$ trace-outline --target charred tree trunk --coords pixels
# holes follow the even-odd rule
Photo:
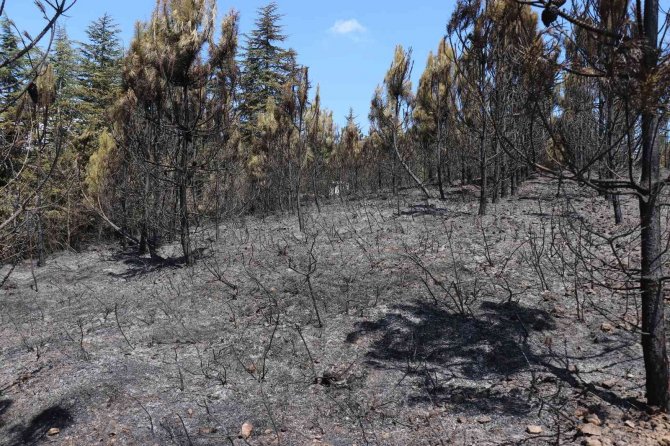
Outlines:
[[[482,216],[486,214],[488,201],[487,196],[488,181],[487,180],[487,167],[486,138],[486,124],[485,115],[482,113],[484,120],[483,127],[480,139],[479,169],[480,171],[480,194],[478,215]]]
[[[149,168],[147,164],[147,172],[145,173],[144,184],[144,195],[143,218],[140,239],[139,247],[138,248],[140,256],[147,252],[148,244],[149,211],[149,203],[150,181],[150,175],[148,171]]]
[[[499,198],[500,190],[501,177],[500,154],[500,147],[497,138],[495,138],[496,140],[494,144],[495,149],[494,154],[494,172],[492,196],[492,202],[497,203]]]
[[[608,178],[614,180],[614,172],[616,160],[615,159],[615,152],[612,146],[612,132],[613,132],[611,119],[612,109],[612,103],[611,96],[608,95],[606,115],[607,137],[608,150],[607,161]],[[615,192],[610,195],[610,200],[613,207],[615,222],[617,225],[621,224],[623,220],[622,216],[622,212],[619,195]]]
[[[446,200],[443,183],[442,168],[442,131],[441,120],[438,118],[437,127],[436,152],[437,175],[438,179],[438,184],[440,196],[441,200]]]
[[[660,176],[660,151],[656,140],[658,133],[658,117],[655,110],[644,109],[641,118],[642,162],[641,185],[647,191],[639,199],[641,231],[641,274],[640,285],[642,304],[642,345],[646,376],[646,394],[649,405],[657,406],[668,412],[670,408],[670,395],[669,382],[670,376],[666,346],[666,328],[664,309],[662,258],[662,233],[660,219],[661,204],[659,200],[662,187]],[[658,4],[658,0],[646,0],[644,6],[644,31],[647,45],[643,68],[646,76],[651,76],[657,63]]]
[[[318,196],[317,177],[318,171],[316,158],[313,163],[312,182],[312,186],[314,198],[314,202],[317,208],[317,212],[321,214],[321,210],[319,201]]]
[[[182,133],[179,167],[180,174],[178,188],[180,227],[180,239],[185,263],[190,266],[193,262],[191,253],[190,234],[188,206],[188,171],[189,167],[188,162],[188,153],[191,140],[191,135],[190,130],[186,130]],[[184,125],[187,129],[189,125],[188,96],[188,89],[185,85],[183,89]]]
[[[501,198],[507,197],[508,191],[508,163],[506,158],[503,153],[503,160],[501,164],[501,170],[500,179],[501,183],[500,188],[500,194]]]
[[[662,281],[661,229],[659,208],[656,197],[639,198],[640,216],[642,228],[641,233],[641,277],[640,286],[642,302],[642,345],[646,375],[646,395],[649,404],[668,410],[670,402],[668,383],[670,377],[666,347],[664,304]]]
[[[464,150],[461,150],[460,163],[461,161],[461,175],[460,173],[461,179],[461,186],[464,186],[466,183],[466,170],[465,155]]]

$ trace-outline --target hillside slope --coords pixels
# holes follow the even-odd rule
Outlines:
[[[295,216],[242,219],[222,225],[218,242],[209,229],[198,234],[201,257],[194,267],[139,258],[110,246],[53,256],[44,268],[17,267],[0,297],[0,444],[92,444],[295,445],[588,444],[593,445],[670,444],[670,422],[644,406],[644,381],[635,298],[598,285],[625,280],[612,264],[638,261],[634,236],[618,239],[625,256],[616,260],[601,239],[586,229],[609,235],[634,228],[635,207],[624,201],[625,224],[615,229],[606,200],[571,184],[558,199],[554,182],[538,179],[527,182],[517,195],[490,207],[491,216],[477,217],[477,197],[462,190],[428,206],[410,192],[401,198],[334,201],[309,211],[307,235],[299,233]],[[244,422],[254,426],[249,438],[239,438]],[[576,258],[570,248],[578,247],[586,255]]]

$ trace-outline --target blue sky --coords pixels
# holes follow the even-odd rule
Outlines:
[[[279,10],[284,16],[282,22],[288,38],[286,45],[297,50],[299,63],[309,66],[313,88],[318,83],[321,87],[322,104],[334,111],[335,121],[341,125],[351,106],[360,125],[366,130],[370,99],[377,84],[381,82],[392,59],[395,44],[413,48],[415,64],[414,71],[415,85],[424,67],[428,52],[437,46],[446,29],[446,25],[454,5],[454,0],[425,0],[414,2],[367,0],[342,0],[335,3],[291,0],[278,0]],[[132,37],[134,24],[138,20],[148,20],[156,0],[79,0],[62,22],[73,40],[85,39],[84,31],[89,22],[107,12],[113,16],[122,30],[122,38],[127,45]],[[217,0],[220,18],[232,7],[240,12],[240,32],[245,33],[252,29],[258,7],[267,4],[268,0],[243,0],[235,3]],[[8,0],[7,12],[21,29],[34,30],[41,22],[33,17],[36,10],[31,0]]]
[[[367,116],[371,97],[377,84],[381,82],[391,62],[395,45],[400,43],[405,47],[412,47],[414,60],[413,83],[415,88],[430,51],[437,47],[439,41],[446,31],[446,25],[455,4],[455,0],[423,0],[411,2],[394,0],[341,0],[337,2],[316,2],[301,0],[277,0],[279,10],[284,16],[282,22],[288,38],[286,45],[297,50],[299,63],[310,66],[310,77],[314,87],[321,85],[322,104],[334,111],[335,121],[342,126],[350,106],[363,130],[368,128]],[[106,12],[113,16],[121,28],[124,44],[128,44],[133,34],[134,22],[149,19],[156,0],[79,0],[62,22],[73,40],[85,39],[85,29],[90,22]],[[220,19],[231,7],[240,11],[240,32],[245,33],[252,29],[257,9],[270,0],[239,0],[235,3],[217,0]],[[34,13],[36,9],[31,0],[7,0],[6,11],[21,29],[34,30],[42,23]],[[666,10],[670,0],[661,0],[661,7]]]

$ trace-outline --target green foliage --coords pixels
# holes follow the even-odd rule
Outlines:
[[[106,14],[90,23],[86,31],[88,40],[82,43],[80,48],[81,58],[80,66],[78,71],[81,90],[79,94],[81,98],[81,112],[88,127],[97,133],[107,126],[108,120],[107,112],[113,105],[119,93],[121,85],[121,69],[120,62],[122,53],[119,28],[110,15]]]
[[[0,160],[0,186],[3,186],[20,171],[21,161],[20,147],[25,140],[28,130],[30,115],[29,111],[32,107],[28,104],[30,101],[27,94],[21,99],[20,95],[27,86],[30,67],[28,58],[24,56],[0,69],[0,142],[2,149]],[[13,26],[7,17],[2,16],[0,20],[0,63],[14,59],[20,49],[20,38],[15,34]]]
[[[265,109],[268,98],[272,98],[278,105],[281,100],[282,89],[289,81],[296,67],[296,55],[294,51],[285,49],[280,46],[286,39],[279,22],[281,18],[276,3],[272,2],[259,9],[254,29],[247,37],[244,49],[244,56],[242,61],[240,114],[243,125],[243,134],[246,140],[252,133],[252,128],[256,116]]]
[[[29,68],[27,59],[24,57],[11,64],[4,67],[0,68],[0,102],[1,100],[0,108],[4,108],[7,103],[16,97],[15,96],[22,88],[26,73]],[[9,19],[5,17],[0,17],[0,63],[13,58],[19,51],[19,39],[15,32]]]
[[[81,121],[81,111],[78,105],[79,101],[80,85],[78,77],[80,68],[77,57],[77,53],[64,27],[59,27],[56,31],[56,35],[52,53],[49,58],[54,71],[54,82],[56,101],[57,106],[59,109],[71,123]]]

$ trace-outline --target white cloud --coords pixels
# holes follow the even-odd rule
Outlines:
[[[346,20],[337,20],[334,24],[330,29],[331,33],[343,35],[357,34],[361,34],[367,31],[365,27],[359,22],[355,19],[350,19]]]

